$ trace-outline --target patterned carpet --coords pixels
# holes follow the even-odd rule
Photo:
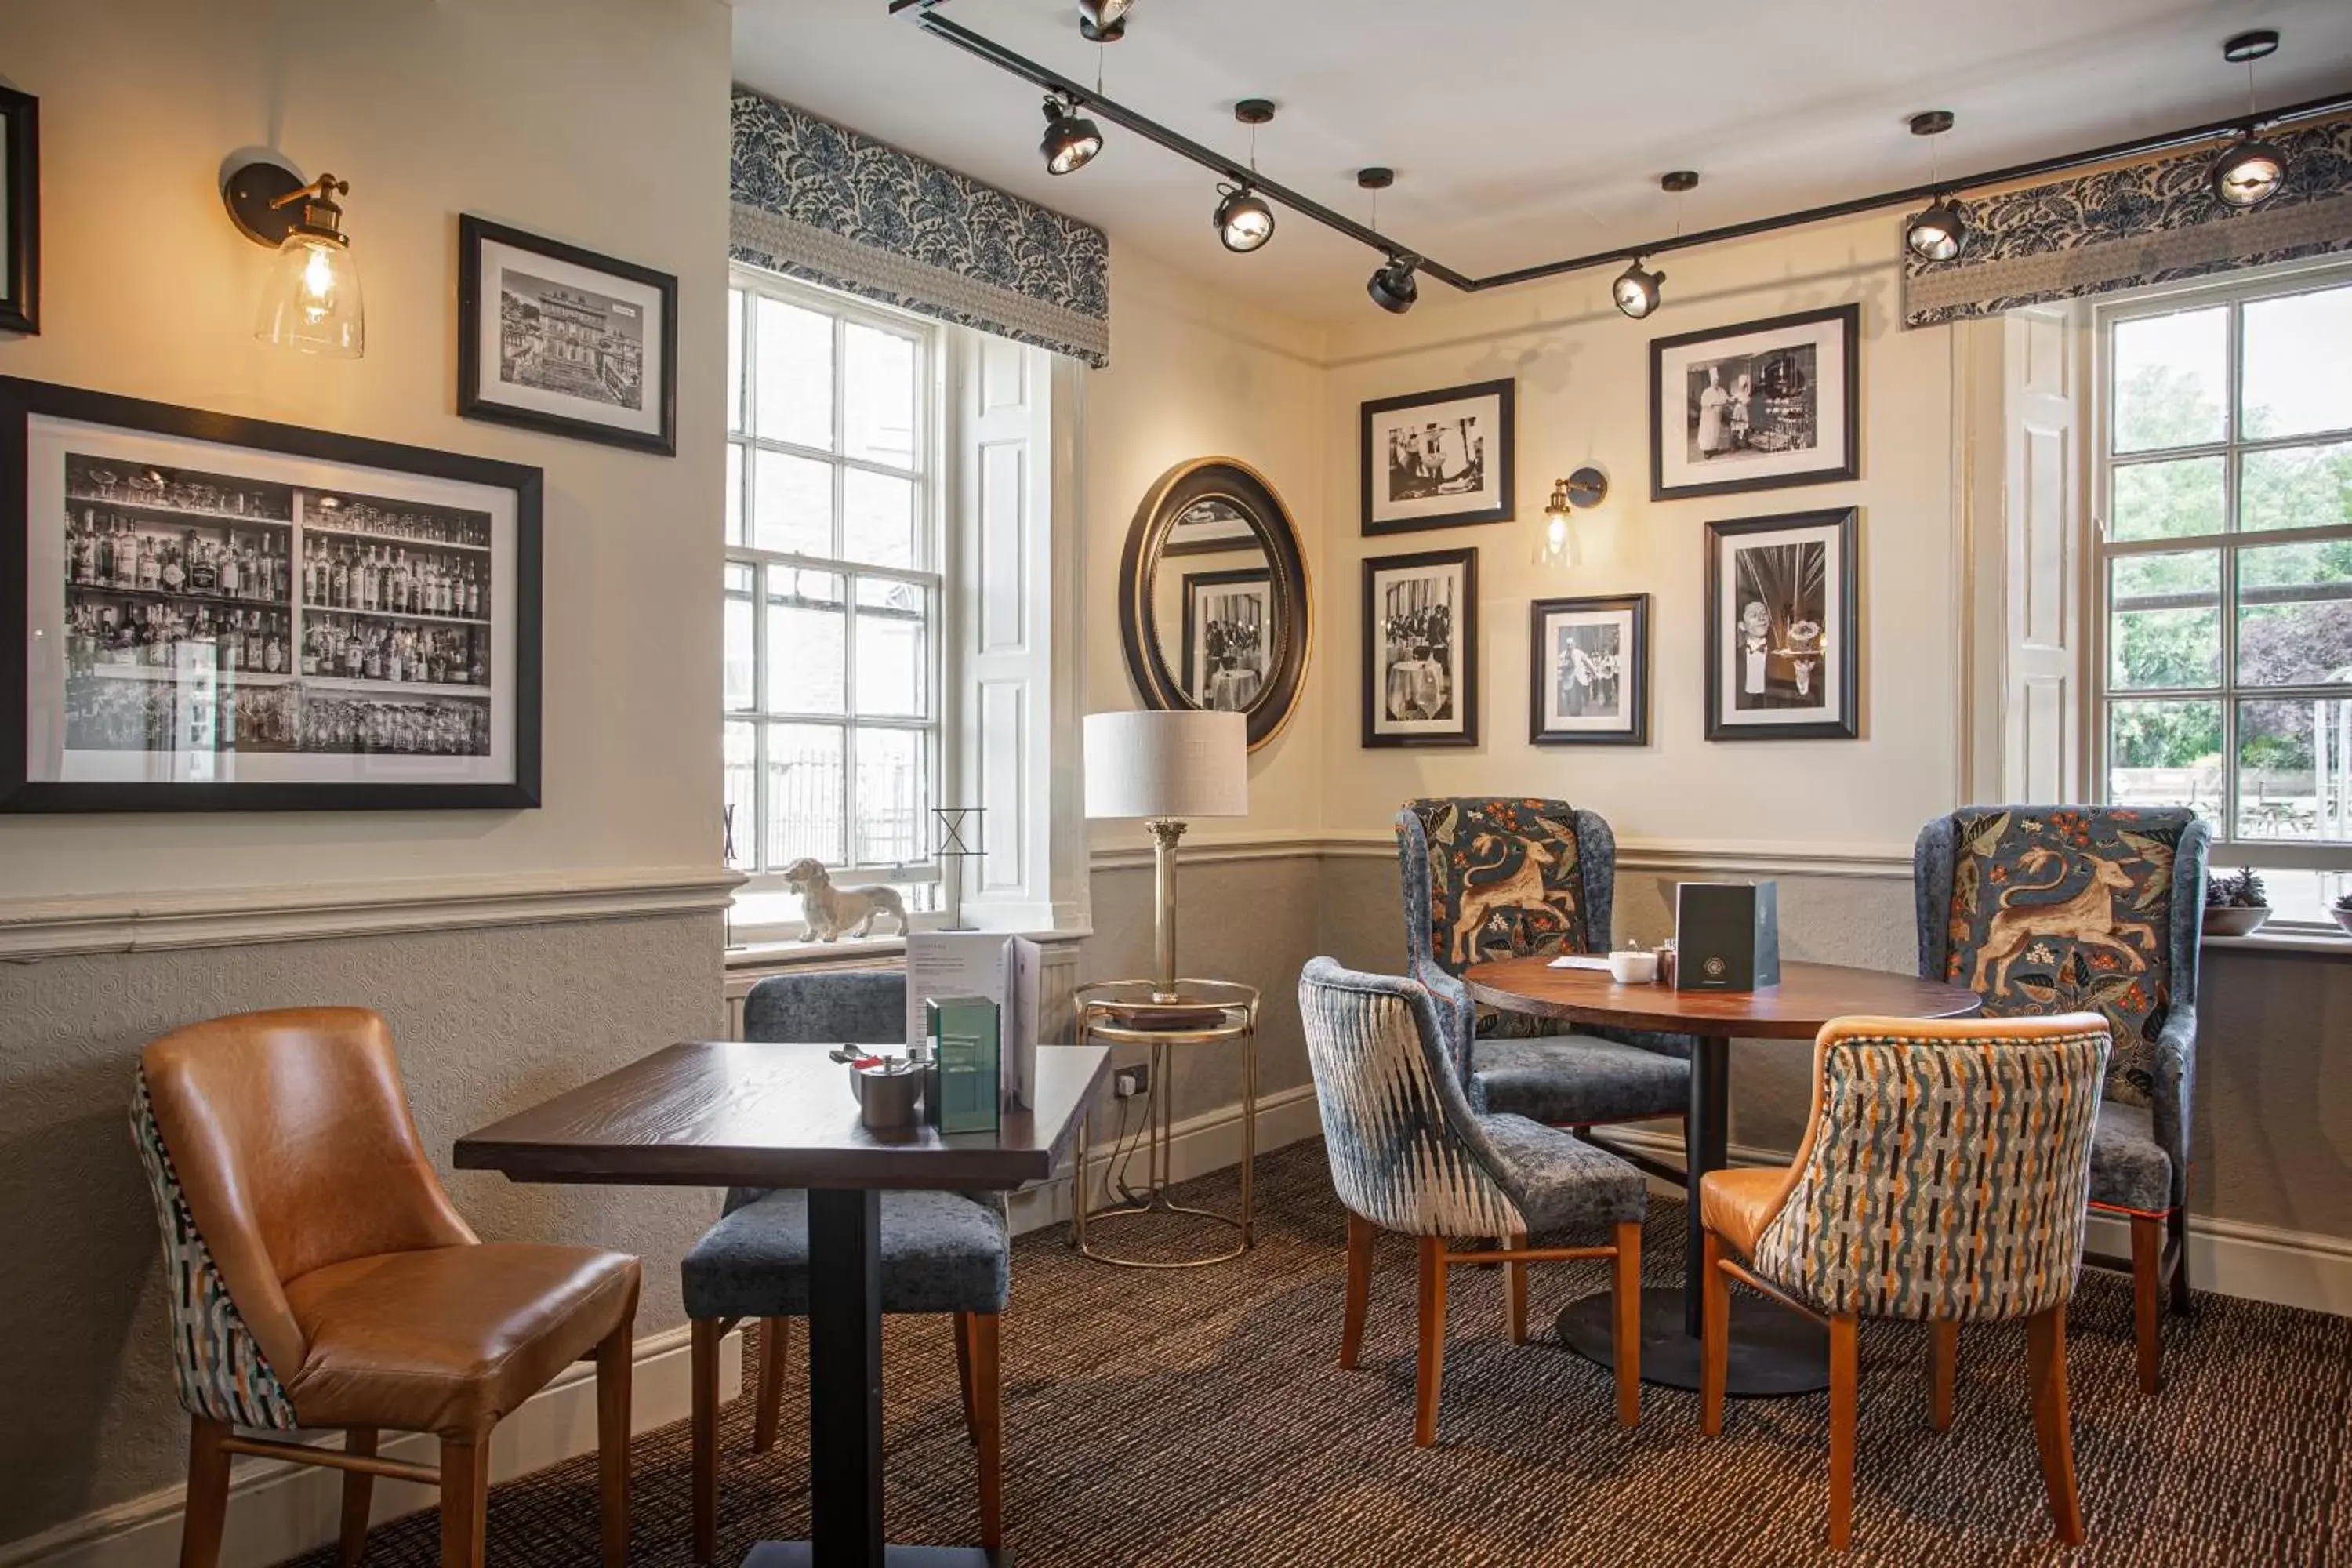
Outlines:
[[[1244,1261],[1162,1275],[1113,1269],[1076,1258],[1058,1228],[1021,1239],[1004,1335],[1007,1531],[1020,1568],[1094,1568],[1112,1564],[1447,1565],[1895,1563],[2352,1564],[2352,1321],[2212,1296],[2167,1328],[2168,1392],[2153,1400],[2136,1392],[2125,1282],[2086,1272],[2073,1315],[2070,1352],[2077,1458],[2091,1544],[2078,1554],[2052,1546],[2027,1410],[2021,1329],[1963,1333],[1956,1425],[1940,1437],[1927,1426],[1924,1334],[1895,1326],[1865,1328],[1854,1550],[1841,1560],[1822,1551],[1826,1396],[1735,1404],[1720,1439],[1697,1435],[1696,1395],[1647,1387],[1638,1431],[1614,1424],[1608,1374],[1546,1342],[1516,1348],[1503,1335],[1499,1270],[1456,1270],[1440,1447],[1412,1447],[1414,1285],[1409,1243],[1383,1240],[1362,1370],[1337,1369],[1343,1225],[1318,1142],[1261,1159],[1259,1247]],[[887,1335],[888,1507],[897,1539],[968,1542],[978,1527],[946,1321],[891,1319]],[[805,1376],[797,1367],[787,1384],[784,1436],[768,1457],[749,1453],[749,1400],[730,1405],[722,1430],[721,1563],[734,1565],[756,1540],[805,1534]],[[488,1560],[506,1568],[575,1568],[596,1560],[594,1461],[582,1458],[492,1491]],[[689,1565],[688,1434],[682,1423],[640,1437],[635,1451],[633,1563]],[[427,1568],[437,1560],[435,1520],[422,1513],[378,1528],[365,1560],[375,1568]],[[1605,1264],[1564,1264],[1534,1270],[1533,1321],[1606,1281]],[[1681,1207],[1653,1204],[1644,1272],[1655,1282],[1679,1278]],[[1229,1173],[1191,1184],[1192,1201],[1230,1202]]]

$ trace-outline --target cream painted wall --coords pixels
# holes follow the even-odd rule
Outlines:
[[[0,70],[42,101],[44,334],[0,341],[0,373],[526,463],[545,468],[544,808],[533,812],[0,818],[0,898],[514,873],[715,866],[719,852],[718,628],[709,612],[719,563],[730,15],[718,0],[499,0],[190,5],[181,0],[14,0],[0,10]],[[454,415],[457,215],[468,211],[676,274],[680,279],[679,456],[669,459],[459,419]],[[352,182],[345,219],[366,288],[368,349],[357,363],[312,359],[257,343],[250,327],[268,254],[233,230],[216,192],[223,158],[252,145],[274,145],[310,176],[328,170]]]

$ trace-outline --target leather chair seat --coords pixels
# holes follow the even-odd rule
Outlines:
[[[1791,1171],[1786,1167],[1728,1168],[1706,1173],[1701,1181],[1700,1202],[1703,1225],[1730,1244],[1744,1257],[1752,1256],[1760,1235],[1780,1210],[1790,1185]]]
[[[318,1268],[287,1282],[286,1300],[309,1344],[308,1355],[287,1389],[305,1426],[367,1426],[430,1432],[475,1432],[505,1416],[633,1316],[641,1272],[636,1258],[591,1248],[529,1243],[491,1243],[365,1256]]]

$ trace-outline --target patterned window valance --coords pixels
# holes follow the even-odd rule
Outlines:
[[[1075,356],[1099,369],[1108,362],[1108,242],[1102,231],[739,87],[732,99],[731,253],[733,258]]]
[[[2080,297],[2352,248],[2352,118],[2275,132],[2265,137],[2288,153],[2289,182],[2263,205],[2242,213],[2226,208],[2213,197],[2207,179],[2217,146],[1971,199],[1965,206],[1973,233],[1965,254],[1951,262],[1927,262],[1905,256],[1904,324],[1912,328],[1995,313],[2030,303]]]

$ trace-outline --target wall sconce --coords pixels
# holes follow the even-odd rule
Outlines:
[[[234,224],[248,239],[278,250],[262,291],[255,334],[265,342],[307,353],[357,359],[364,353],[364,319],[360,276],[341,227],[341,209],[333,198],[349,193],[349,184],[328,174],[307,184],[283,164],[258,161],[237,167],[223,184],[223,199]]]
[[[1572,510],[1597,507],[1605,498],[1609,488],[1606,477],[1599,468],[1588,466],[1575,470],[1569,478],[1557,480],[1546,508],[1546,532],[1538,564],[1564,565],[1570,563],[1570,524]]]

